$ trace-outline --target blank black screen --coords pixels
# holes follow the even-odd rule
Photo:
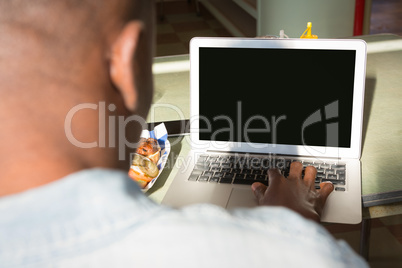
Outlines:
[[[208,140],[299,145],[350,147],[355,63],[355,51],[349,50],[270,49],[261,48],[199,48],[199,74],[200,140]],[[303,125],[313,114],[321,118],[303,127]],[[336,142],[328,138],[329,134],[338,138]],[[329,112],[325,109],[331,105],[336,108]],[[336,128],[330,128],[331,123]],[[244,133],[246,126],[248,131]]]

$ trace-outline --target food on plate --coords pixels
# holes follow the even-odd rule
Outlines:
[[[136,153],[147,157],[154,163],[157,164],[159,160],[161,148],[160,147],[157,140],[152,138],[141,138]]]
[[[159,170],[157,164],[160,158],[161,149],[159,145],[157,140],[152,138],[141,138],[136,152],[134,155],[133,161],[129,171],[129,175],[133,180],[137,181],[141,188],[145,188],[149,182],[159,175]]]
[[[139,168],[137,169],[143,172],[142,173],[147,176],[153,178],[157,176],[159,172],[159,170],[156,164],[154,163],[148,158],[138,154],[135,154],[132,165]]]
[[[135,154],[134,157],[132,164],[129,171],[129,175],[133,180],[137,181],[142,188],[143,188],[153,179],[158,176],[159,172],[158,166],[148,158],[139,154]]]

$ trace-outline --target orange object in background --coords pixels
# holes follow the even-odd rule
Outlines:
[[[307,28],[300,37],[300,38],[305,39],[316,39],[319,37],[316,35],[312,35],[311,29],[312,27],[312,23],[310,22],[307,23]]]

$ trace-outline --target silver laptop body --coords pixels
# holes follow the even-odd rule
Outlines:
[[[190,79],[191,101],[190,136],[185,136],[192,148],[167,192],[162,203],[177,207],[197,203],[212,203],[229,209],[237,207],[252,207],[258,205],[249,184],[264,177],[267,167],[248,172],[242,164],[253,161],[280,168],[295,160],[328,172],[321,179],[334,181],[336,189],[329,197],[322,215],[322,221],[355,224],[361,222],[361,168],[360,164],[366,55],[366,43],[361,40],[324,40],[233,38],[193,38],[190,44]],[[222,178],[236,170],[246,173],[234,176],[231,182]],[[240,178],[248,179],[247,183],[237,184]],[[200,167],[208,169],[194,171]]]

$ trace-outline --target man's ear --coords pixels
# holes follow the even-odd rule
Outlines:
[[[112,81],[122,96],[123,97],[126,108],[133,112],[137,107],[138,103],[138,88],[136,88],[134,69],[135,64],[134,62],[137,52],[138,54],[140,40],[144,27],[143,23],[139,21],[131,21],[125,25],[123,29],[112,46],[110,68],[110,75]]]

